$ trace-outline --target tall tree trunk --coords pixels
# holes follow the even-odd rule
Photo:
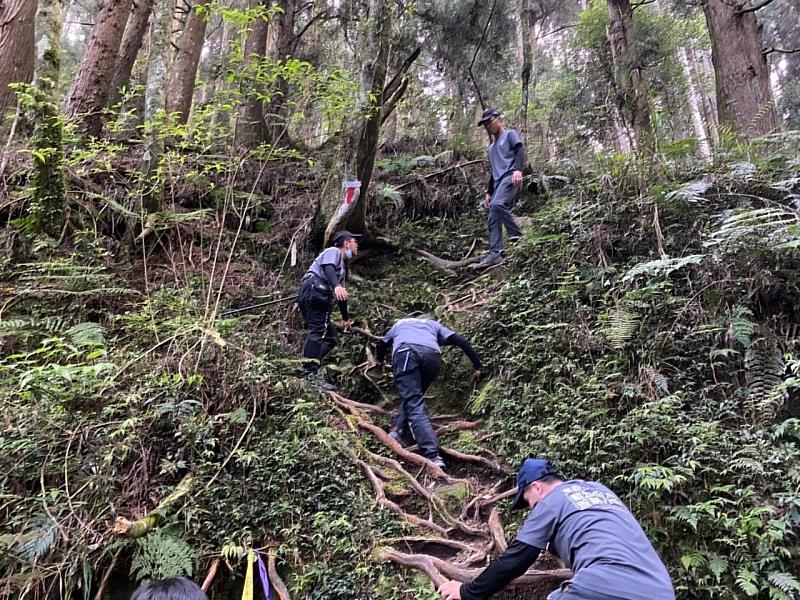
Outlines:
[[[702,157],[707,160],[711,158],[712,154],[708,135],[702,114],[700,94],[695,85],[687,50],[684,48],[678,48],[678,55],[683,66],[687,84],[686,94],[689,101],[693,127],[698,143],[698,148]]]
[[[149,175],[160,160],[163,153],[162,119],[165,107],[164,91],[170,52],[170,36],[172,20],[175,7],[175,0],[156,0],[151,31],[147,67],[147,79],[145,99],[145,117],[144,150],[142,169],[145,176]],[[148,187],[154,190],[146,195],[143,202],[144,212],[154,212],[160,210],[161,203],[160,182],[153,182]]]
[[[153,0],[134,0],[133,7],[125,29],[112,81],[108,106],[116,104],[120,100],[123,88],[129,87],[133,68],[143,43],[144,37],[148,27],[153,6]]]
[[[37,4],[36,0],[0,0],[0,134],[9,128],[4,125],[6,114],[10,108],[16,106],[16,94],[8,85],[12,83],[31,83],[34,71],[35,17]]]
[[[177,113],[177,122],[183,124],[188,122],[199,64],[205,39],[205,34],[208,20],[206,12],[202,9],[209,4],[211,0],[197,0],[191,8],[183,32],[178,41],[177,51],[167,86],[166,109],[167,113]]]
[[[618,104],[632,125],[636,139],[637,151],[648,155],[653,152],[655,144],[650,116],[648,97],[648,87],[643,77],[632,39],[633,15],[630,0],[608,0],[610,24],[607,34],[610,43],[619,97]]]
[[[253,24],[245,42],[244,55],[245,69],[254,76],[245,78],[248,83],[236,123],[236,144],[242,149],[251,149],[266,140],[267,134],[263,103],[259,96],[255,74],[259,64],[266,52],[268,33],[268,21],[264,18],[258,18]],[[254,9],[263,4],[267,5],[270,0],[250,0],[250,9]]]
[[[392,5],[386,0],[370,0],[368,15],[360,29],[356,55],[357,64],[360,64],[359,75],[359,102],[349,123],[349,129],[343,132],[337,161],[333,168],[318,209],[318,223],[325,222],[324,239],[328,240],[336,229],[343,227],[355,232],[364,232],[366,227],[368,189],[376,155],[381,123],[381,110],[388,63],[392,21]],[[360,192],[352,202],[348,203],[338,184],[354,180],[360,182]]]
[[[697,56],[698,52],[691,44],[686,47],[690,66],[690,70],[694,84],[699,94],[701,110],[713,147],[719,147],[719,138],[717,114],[715,98],[711,95],[711,89],[713,86],[713,68],[707,67],[702,58]]]
[[[132,5],[132,0],[112,0],[104,3],[98,14],[96,23],[87,42],[86,49],[68,104],[67,114],[77,125],[78,131],[88,136],[98,136],[102,130],[103,122],[101,113],[107,105],[111,89],[111,84],[125,27]]]
[[[65,188],[63,162],[63,122],[58,107],[58,94],[61,66],[61,53],[60,42],[64,19],[64,0],[39,0],[36,18],[35,46],[36,52],[34,85],[36,98],[35,128],[32,143],[35,149],[32,175],[33,199],[30,212],[35,214],[40,231],[56,238],[63,227]]]
[[[741,12],[750,5],[749,0],[704,0],[703,7],[712,43],[712,60],[716,78],[718,122],[739,137],[752,138],[775,131],[779,128],[770,85],[769,70],[766,58],[763,54],[761,32],[754,12]]]
[[[276,5],[280,10],[274,13],[270,20],[268,30],[267,55],[273,62],[284,61],[291,55],[294,36],[295,13],[297,9],[296,0],[277,0]],[[271,99],[265,108],[265,118],[267,129],[267,141],[272,144],[277,143],[285,135],[286,121],[285,107],[288,93],[288,83],[285,78],[279,76],[272,91]]]

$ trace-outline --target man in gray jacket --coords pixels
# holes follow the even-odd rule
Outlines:
[[[574,577],[548,596],[548,600],[675,600],[675,593],[667,570],[636,519],[620,499],[602,484],[580,480],[565,481],[546,460],[529,458],[524,461],[517,477],[517,492],[512,509],[528,506],[533,509],[512,543],[475,579],[466,583],[451,580],[440,587],[438,591],[444,600],[484,600],[501,590],[514,579],[524,574],[545,548],[558,557],[574,572]]]
[[[488,149],[488,155],[490,166],[490,176],[485,195],[484,204],[488,210],[488,228],[490,245],[488,254],[474,267],[485,268],[502,263],[503,235],[502,230],[504,226],[511,240],[520,239],[522,232],[509,208],[521,189],[523,179],[522,172],[525,162],[525,148],[517,132],[512,129],[505,129],[500,112],[493,108],[486,109],[478,125],[484,126],[493,140]]]

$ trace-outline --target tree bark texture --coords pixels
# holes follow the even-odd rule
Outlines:
[[[630,0],[608,0],[610,24],[607,34],[610,44],[618,92],[618,106],[633,128],[636,139],[637,150],[648,155],[654,151],[654,139],[648,101],[648,87],[642,75],[641,67],[633,45],[633,15]]]
[[[270,19],[268,28],[267,55],[274,62],[284,61],[291,55],[294,36],[295,15],[297,10],[296,0],[278,0],[275,4],[280,10],[276,11]],[[282,77],[278,77],[271,92],[271,98],[265,108],[265,117],[267,140],[270,144],[276,144],[285,135],[286,125],[286,108],[287,95],[289,91],[286,79]]]
[[[176,113],[176,121],[181,124],[188,122],[195,86],[197,71],[203,48],[207,23],[207,15],[203,8],[209,4],[210,0],[197,0],[191,8],[183,32],[178,41],[178,47],[167,85],[166,110],[168,114]]]
[[[259,97],[255,74],[258,69],[258,65],[266,53],[268,34],[268,21],[264,18],[258,18],[254,23],[246,39],[244,51],[244,67],[253,75],[245,80],[251,82],[244,91],[244,96],[236,124],[236,144],[243,149],[250,149],[267,140],[267,130],[263,112],[264,111],[263,102]],[[262,0],[250,0],[250,9],[254,9],[262,4]],[[270,1],[263,0],[265,5]]]
[[[383,92],[387,73],[392,22],[392,5],[384,0],[369,0],[369,13],[360,27],[356,56],[359,67],[359,100],[348,130],[343,132],[338,159],[331,173],[327,192],[323,194],[318,213],[325,222],[324,237],[326,242],[337,229],[346,228],[355,232],[363,232],[366,228],[366,216],[368,209],[368,189],[375,160],[379,138],[383,100]],[[354,179],[360,181],[360,193],[350,205],[342,201],[343,195],[338,183]]]
[[[702,113],[713,146],[718,148],[719,142],[718,122],[715,98],[713,94],[714,88],[714,82],[713,69],[708,61],[704,61],[702,56],[698,58],[698,51],[690,44],[686,47],[693,82],[699,94]]]
[[[58,237],[64,222],[64,203],[65,193],[63,139],[63,122],[58,107],[58,90],[61,66],[61,52],[60,43],[65,9],[63,0],[39,0],[36,18],[35,47],[36,51],[34,84],[36,100],[35,128],[32,141],[35,148],[32,177],[33,201],[30,206],[31,212],[35,213],[39,230],[53,237]]]
[[[135,63],[143,44],[144,37],[148,27],[153,7],[153,0],[135,0],[123,36],[112,82],[108,106],[114,105],[121,99],[122,89],[130,86],[131,76]]]
[[[702,113],[700,92],[697,89],[692,75],[690,62],[687,50],[684,48],[678,48],[678,55],[683,66],[687,82],[687,87],[686,94],[689,101],[691,112],[693,128],[698,142],[698,148],[701,156],[705,159],[710,159],[712,155],[708,134]]]
[[[68,103],[67,115],[77,124],[78,131],[88,136],[99,136],[103,126],[102,111],[107,105],[112,80],[126,23],[132,6],[132,0],[114,0],[105,3],[100,10],[86,46],[86,50]]]
[[[142,169],[145,175],[149,174],[158,163],[163,152],[162,117],[165,108],[164,91],[169,60],[171,52],[170,35],[175,4],[175,0],[156,0],[150,39],[147,67],[147,79],[145,99],[145,120],[144,151]],[[158,188],[144,199],[143,206],[145,212],[155,212],[160,210],[160,194]]]
[[[0,0],[0,132],[7,128],[4,124],[6,114],[10,108],[16,106],[16,94],[8,85],[12,83],[31,83],[34,72],[35,17],[37,5],[36,0]]]
[[[771,90],[767,60],[763,53],[761,31],[754,12],[738,12],[742,8],[749,5],[749,1],[715,0],[705,0],[703,8],[712,44],[712,60],[716,77],[717,107],[720,126],[725,127],[738,137],[749,138],[757,137],[778,130],[778,123]]]

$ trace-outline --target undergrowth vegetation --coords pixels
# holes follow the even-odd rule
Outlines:
[[[798,140],[788,135],[723,155],[711,169],[666,159],[646,164],[614,156],[551,195],[523,197],[519,210],[530,221],[503,268],[473,279],[473,274],[444,275],[410,253],[412,247],[460,260],[485,229],[479,203],[481,170],[445,172],[441,188],[432,180],[403,187],[405,172],[444,169],[439,154],[429,163],[404,157],[380,163],[390,184],[373,222],[384,240],[353,265],[350,286],[355,323],[379,334],[397,318],[416,311],[432,312],[477,344],[490,379],[473,389],[466,360],[448,350],[441,377],[431,389],[431,411],[470,413],[484,418],[480,431],[461,433],[452,447],[470,452],[479,434],[511,468],[530,453],[555,459],[567,475],[602,480],[628,501],[664,557],[682,598],[793,598],[800,594],[797,529],[800,524],[800,359],[797,344],[800,313]],[[193,177],[155,224],[157,243],[135,242],[129,257],[102,210],[74,216],[75,231],[62,243],[8,226],[7,256],[0,258],[0,348],[0,412],[0,597],[125,597],[142,578],[184,574],[200,580],[216,565],[215,598],[236,597],[249,548],[272,555],[295,598],[433,598],[428,580],[371,560],[380,541],[408,533],[411,527],[380,506],[350,452],[359,441],[337,408],[299,378],[302,323],[290,299],[256,311],[227,314],[226,308],[291,296],[313,250],[299,243],[292,259],[291,236],[277,232],[281,209],[258,210],[248,196],[271,192],[282,176],[265,170],[263,189],[225,189],[214,212],[173,219],[225,181],[224,174]],[[352,399],[379,403],[392,398],[391,377],[368,364],[369,342],[349,334],[334,352],[328,372]],[[135,522],[137,535],[115,536],[114,526]],[[298,207],[307,196],[307,181],[292,190]],[[96,204],[124,218],[124,205]],[[248,230],[248,211],[263,220]],[[291,224],[307,223],[308,215],[298,211]],[[197,174],[198,165],[181,165],[181,172]]]

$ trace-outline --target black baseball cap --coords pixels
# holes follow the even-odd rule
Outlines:
[[[332,245],[337,246],[341,246],[345,242],[351,239],[354,239],[360,236],[358,234],[354,234],[346,230],[340,230],[333,235],[331,239]]]
[[[481,120],[478,123],[478,127],[482,126],[491,119],[495,117],[500,117],[501,113],[497,109],[493,108],[487,108],[483,113]]]

